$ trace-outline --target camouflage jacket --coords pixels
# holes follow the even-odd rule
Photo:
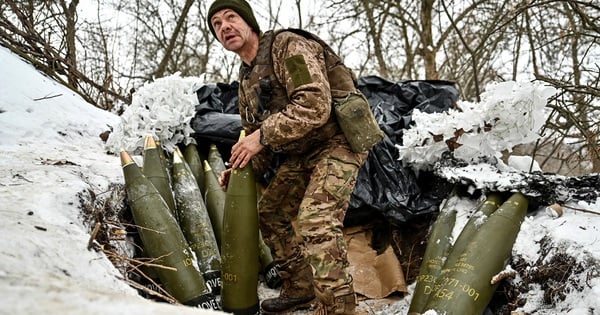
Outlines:
[[[273,152],[288,154],[300,154],[320,147],[328,140],[342,132],[332,111],[332,97],[343,97],[355,89],[356,79],[351,70],[347,68],[329,46],[317,37],[305,31],[291,30],[269,31],[262,35],[260,39],[258,53],[251,65],[242,63],[240,69],[239,108],[243,127],[249,133],[261,128],[261,142],[267,147],[252,160],[256,171],[268,166],[268,162]],[[328,81],[331,77],[336,78],[332,82]]]
[[[239,108],[244,128],[251,132],[261,127],[262,141],[265,146],[275,152],[291,154],[303,153],[314,146],[324,142],[341,131],[332,114],[330,86],[322,48],[320,44],[292,32],[280,32],[273,39],[270,64],[255,64],[259,57],[250,66],[243,64],[240,71]],[[268,40],[263,35],[259,44],[259,53],[268,53],[264,46],[268,44]],[[261,86],[261,80],[271,75],[269,87]],[[265,89],[270,89],[268,99],[261,96]]]

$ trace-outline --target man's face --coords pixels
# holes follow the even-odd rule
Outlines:
[[[223,9],[213,15],[210,22],[216,34],[219,41],[224,47],[226,49],[230,51],[237,52],[241,50],[249,39],[252,33],[252,29],[241,16],[231,9]]]

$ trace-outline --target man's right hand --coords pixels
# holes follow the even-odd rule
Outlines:
[[[261,151],[265,147],[260,143],[261,129],[257,129],[257,130],[243,138],[239,139],[237,143],[233,145],[229,162],[232,168],[242,168],[251,162],[251,158]]]
[[[222,172],[221,173],[218,179],[220,185],[223,190],[227,190],[227,188],[232,169],[230,168],[228,169],[227,169]]]

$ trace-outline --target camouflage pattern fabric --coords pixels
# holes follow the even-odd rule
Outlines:
[[[360,168],[364,163],[367,153],[353,153],[332,111],[332,96],[343,96],[354,89],[355,78],[328,46],[323,46],[320,42],[289,31],[282,31],[271,37],[263,35],[260,40],[258,54],[251,65],[242,64],[240,68],[239,108],[244,129],[249,133],[261,128],[261,142],[266,146],[252,161],[254,170],[263,171],[271,155],[275,153],[283,155],[285,160],[263,193],[259,203],[260,224],[264,240],[273,251],[274,259],[279,262],[284,284],[294,280],[294,276],[311,266],[314,284],[319,291],[335,292],[346,287],[344,294],[352,293],[345,241],[343,237],[343,222]],[[334,82],[329,82],[331,69],[340,71],[331,73]],[[294,289],[304,292],[305,285]],[[269,97],[264,96],[266,90],[270,93]]]
[[[323,49],[320,44],[291,32],[281,32],[275,38],[272,44],[272,60],[270,64],[242,65],[240,69],[239,110],[244,128],[249,134],[260,127],[264,144],[270,150],[277,153],[295,154],[304,153],[317,146],[321,146],[335,135],[342,132],[333,114],[331,92],[324,60]],[[260,90],[260,80],[272,72],[275,80],[271,80],[273,94],[269,102],[261,107]],[[253,159],[253,167],[261,169],[258,159]],[[261,40],[260,45],[267,45]]]
[[[290,155],[278,171],[264,192],[259,202],[260,226],[266,243],[273,249],[275,261],[283,261],[283,269],[291,272],[302,269],[308,261],[312,267],[315,285],[322,290],[327,289],[335,289],[351,282],[347,261],[346,246],[343,236],[343,222],[359,169],[365,161],[367,153],[356,153],[352,152],[344,136],[339,135],[327,141],[327,144],[304,155]],[[292,225],[297,219],[297,231]]]

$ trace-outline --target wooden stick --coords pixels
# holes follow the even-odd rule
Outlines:
[[[100,222],[96,222],[96,223],[92,232],[89,239],[87,249],[89,250],[93,247],[93,243],[97,235],[100,230],[101,224]]]
[[[140,275],[146,279],[153,285],[160,290],[161,293],[169,299],[165,299],[168,301],[174,304],[178,304],[178,301],[172,296],[165,289],[155,282],[152,278],[148,276],[140,269],[136,266],[131,265]],[[150,290],[152,289],[147,289]]]
[[[565,208],[571,209],[573,210],[582,212],[587,213],[598,215],[600,215],[600,213],[589,210],[577,208],[564,205],[562,206]]]
[[[180,304],[178,301],[172,298],[162,294],[158,292],[148,288],[134,281],[120,277],[117,277],[117,278],[126,282],[130,285],[135,288],[143,291],[151,295],[159,297],[170,303],[175,304]]]
[[[493,285],[504,279],[509,278],[514,278],[516,275],[516,271],[512,270],[505,270],[492,277],[490,284]]]

